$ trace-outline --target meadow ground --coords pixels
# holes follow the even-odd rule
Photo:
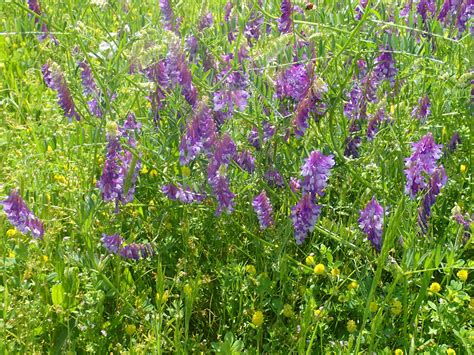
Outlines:
[[[72,0],[11,0],[0,3],[0,245],[1,353],[278,353],[471,354],[473,338],[472,156],[473,10],[472,0],[360,1],[305,1]]]

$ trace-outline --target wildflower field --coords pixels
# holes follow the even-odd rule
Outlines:
[[[0,353],[85,353],[360,354],[471,354],[474,350],[473,217],[472,154],[474,82],[473,0],[244,0],[66,0],[11,0],[0,3],[0,313]]]

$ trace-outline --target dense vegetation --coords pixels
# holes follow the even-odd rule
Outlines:
[[[1,353],[168,353],[220,352],[225,353],[410,353],[469,354],[472,350],[474,305],[472,275],[472,105],[473,5],[471,0],[341,1],[323,0],[313,3],[294,0],[112,1],[11,0],[0,5],[0,186],[1,284]]]

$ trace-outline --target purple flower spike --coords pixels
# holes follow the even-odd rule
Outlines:
[[[230,190],[229,186],[229,182],[226,176],[219,171],[213,175],[212,172],[209,174],[208,179],[209,185],[211,186],[212,190],[216,197],[218,202],[218,206],[216,212],[217,216],[221,215],[221,213],[225,211],[229,214],[233,211],[234,203],[234,194]]]
[[[201,19],[201,20],[198,27],[200,31],[204,30],[204,29],[212,26],[213,24],[213,17],[211,12],[207,12]]]
[[[312,231],[319,216],[321,211],[321,206],[314,204],[310,195],[304,195],[300,201],[293,207],[291,209],[291,218],[293,222],[294,230],[294,235],[296,240],[296,244],[301,245],[304,241],[308,233]]]
[[[164,28],[169,31],[176,31],[176,29],[174,15],[171,5],[169,0],[159,0],[159,4],[161,12],[163,24],[163,28]]]
[[[305,64],[295,64],[285,71],[280,74],[276,81],[276,89],[277,97],[281,99],[287,97],[292,98],[298,102],[302,100],[306,94],[308,90],[308,86],[310,85],[310,80]]]
[[[448,148],[451,153],[455,151],[457,147],[458,144],[461,144],[461,140],[458,132],[455,132],[452,137],[448,146]]]
[[[117,254],[121,248],[122,245],[124,241],[123,240],[118,233],[111,235],[103,234],[102,241],[103,245],[110,253]]]
[[[92,76],[92,72],[90,66],[84,61],[83,61],[78,64],[82,71],[81,72],[81,76],[83,87],[84,96],[85,95],[96,95],[97,93],[97,88],[94,80]]]
[[[423,200],[423,204],[418,211],[418,223],[424,235],[427,231],[428,225],[428,219],[431,214],[431,207],[435,204],[436,199],[440,192],[442,187],[446,185],[447,181],[447,177],[443,166],[441,166],[432,173],[429,185],[429,189]]]
[[[418,143],[412,143],[412,155],[406,159],[405,164],[406,170],[404,171],[407,179],[407,182],[405,187],[405,191],[411,198],[415,197],[418,191],[423,189],[427,186],[425,174],[430,175],[435,171],[436,167],[437,161],[441,156],[442,145],[437,145],[434,140],[432,134],[428,132]]]
[[[299,192],[301,188],[301,184],[299,180],[291,176],[289,184],[290,188],[294,194]]]
[[[263,230],[274,224],[273,223],[273,212],[271,203],[264,190],[258,195],[256,196],[252,203],[252,205],[257,215],[260,225],[260,229]]]
[[[383,50],[381,54],[376,58],[375,63],[374,74],[376,79],[380,82],[384,80],[389,80],[391,86],[393,87],[395,83],[395,77],[398,71],[395,66],[395,62],[391,52],[387,50]]]
[[[30,233],[36,239],[42,239],[44,232],[44,228],[43,224],[33,213],[28,207],[16,190],[12,190],[8,198],[0,202],[3,206],[4,211],[11,224],[24,234]]]
[[[418,102],[418,106],[415,107],[412,112],[412,117],[416,118],[423,122],[425,121],[427,117],[431,114],[431,108],[430,110],[431,104],[429,99],[430,98],[426,95],[421,98],[420,98]]]
[[[326,156],[318,151],[313,151],[306,160],[304,165],[302,166],[301,173],[303,177],[302,188],[304,194],[309,194],[314,198],[316,194],[322,197],[330,174],[330,170],[334,165],[335,163],[332,155]]]
[[[52,71],[50,66],[48,63],[42,66],[42,71],[44,80],[47,86],[57,92],[58,103],[64,111],[64,115],[70,120],[74,117],[78,122],[80,119],[80,115],[76,112],[76,108],[72,96],[70,92],[66,81],[63,75],[59,69]]]
[[[258,150],[260,149],[260,145],[259,134],[257,127],[253,127],[248,136],[248,142]]]
[[[151,244],[146,244],[132,243],[125,246],[119,250],[119,255],[123,256],[122,257],[127,259],[138,260],[153,256],[154,254],[154,249]]]
[[[291,32],[292,28],[292,20],[293,6],[290,0],[282,0],[281,5],[281,11],[282,13],[280,18],[278,22],[278,28],[281,33],[287,33]]]
[[[179,183],[177,186],[173,184],[169,184],[162,187],[162,192],[171,200],[178,200],[184,203],[188,204],[194,202],[202,202],[206,196],[204,194],[200,194],[191,190],[188,186],[184,189]]]
[[[367,131],[367,136],[368,140],[372,140],[377,132],[378,132],[378,128],[379,124],[385,120],[385,109],[381,107],[369,121]]]
[[[279,171],[274,168],[271,168],[265,172],[264,177],[265,181],[271,186],[275,186],[280,188],[284,187],[284,182],[282,177]]]
[[[372,199],[363,210],[360,211],[359,226],[367,236],[373,247],[379,252],[381,251],[382,241],[384,210],[382,206],[378,203],[374,196]]]
[[[250,173],[253,173],[255,169],[255,159],[252,154],[249,150],[245,150],[245,151],[238,153],[235,160],[238,165],[244,170],[245,170]]]
[[[202,102],[198,107],[194,117],[188,125],[186,133],[182,137],[180,145],[180,163],[183,165],[187,164],[196,158],[202,152],[209,152],[216,142],[216,128],[210,109]]]

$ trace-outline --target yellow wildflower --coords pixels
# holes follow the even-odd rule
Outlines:
[[[347,323],[347,331],[348,329],[349,333],[351,333],[355,332],[357,330],[357,326],[354,320],[349,320]]]
[[[397,299],[396,299],[392,301],[391,308],[391,313],[394,315],[399,315],[402,311],[402,303]]]
[[[9,229],[8,229],[6,233],[7,237],[10,237],[11,238],[15,236],[17,232],[15,228],[11,228]]]
[[[256,273],[256,269],[254,265],[248,264],[250,265],[246,265],[245,270],[248,273],[252,275],[255,275]]]
[[[469,275],[467,270],[463,269],[457,272],[457,277],[463,282],[464,282],[468,279],[468,275]]]
[[[433,282],[430,286],[429,290],[434,293],[439,293],[441,291],[441,287],[439,283],[435,282]]]
[[[315,264],[314,257],[311,255],[310,255],[306,257],[305,261],[306,265],[311,266]]]
[[[264,316],[262,312],[261,311],[257,311],[253,314],[252,319],[252,323],[257,327],[263,326],[262,325],[264,321]]]
[[[320,275],[324,274],[325,270],[325,266],[324,265],[320,263],[321,264],[317,264],[314,268],[314,272],[316,275]]]

